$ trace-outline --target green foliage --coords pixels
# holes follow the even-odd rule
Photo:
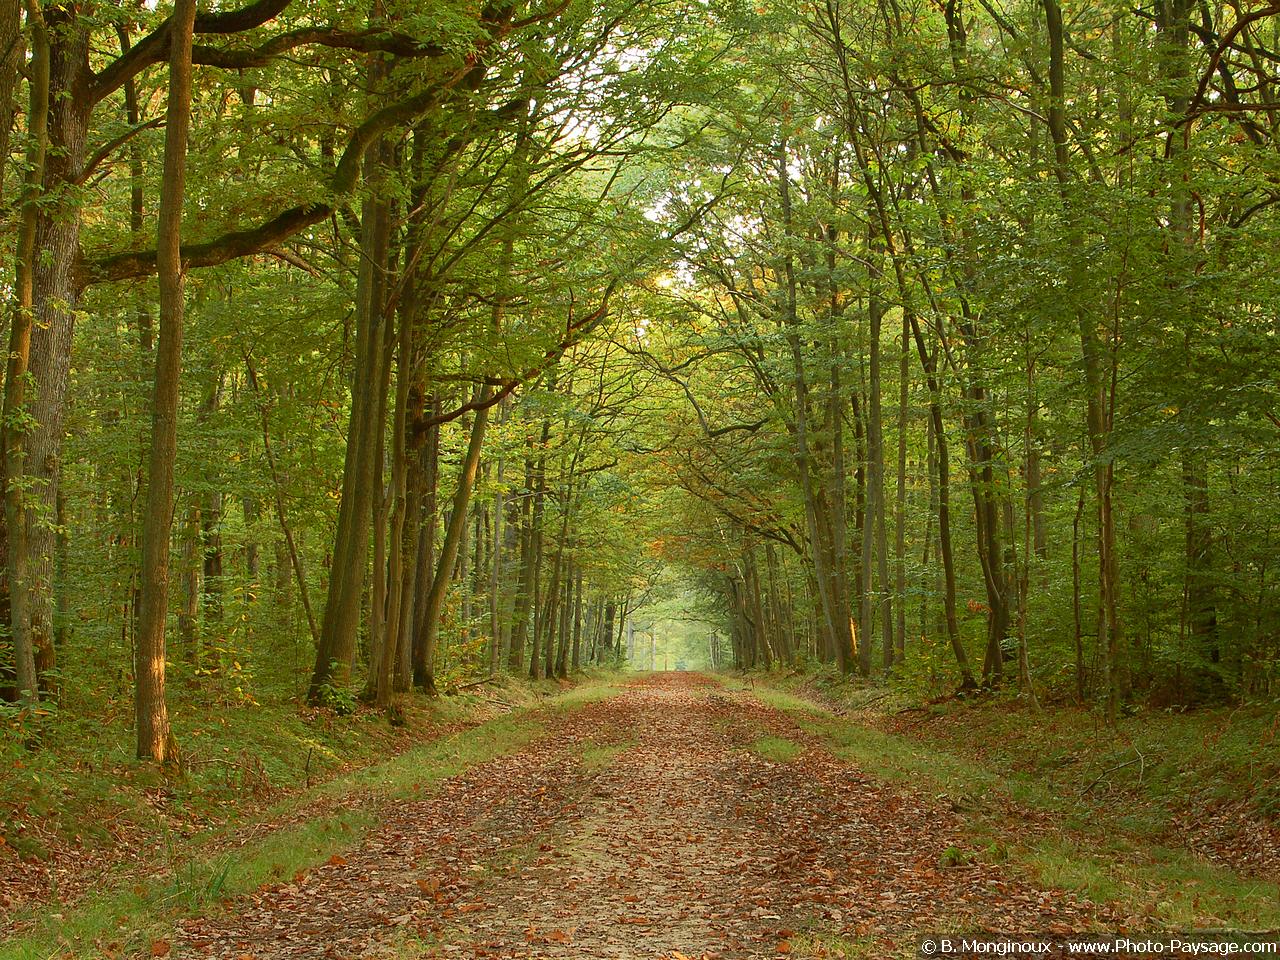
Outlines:
[[[4,428],[9,440],[56,434],[42,458],[9,464],[5,571],[25,570],[0,597],[38,594],[27,625],[0,642],[0,829],[31,856],[74,837],[107,847],[106,814],[139,828],[152,813],[133,791],[148,789],[185,825],[332,771],[348,756],[393,741],[386,724],[419,712],[404,665],[445,693],[604,663],[642,668],[816,672],[818,690],[855,708],[913,705],[941,729],[981,720],[983,754],[929,747],[833,720],[776,691],[763,691],[837,749],[901,778],[935,777],[960,806],[1007,781],[1014,799],[1074,818],[1115,794],[1145,801],[1114,822],[1143,837],[1167,827],[1177,798],[1208,806],[1245,793],[1258,816],[1277,816],[1274,713],[1280,694],[1280,471],[1275,384],[1280,383],[1280,214],[1274,23],[1228,5],[1163,12],[1074,4],[1052,43],[1054,0],[999,5],[592,0],[515,7],[390,0],[376,8],[314,0],[237,33],[201,33],[184,182],[185,324],[177,410],[153,397],[160,308],[148,258],[165,171],[167,86],[163,4],[70,5],[58,15],[59,108],[89,107],[82,145],[57,122],[35,196],[0,228],[15,251],[21,211],[37,214],[32,356],[15,324]],[[138,767],[131,738],[142,580],[166,584],[167,699],[186,777]],[[152,419],[178,421],[168,569],[141,570]],[[400,793],[535,735],[526,721],[500,722],[421,757],[435,771],[420,782],[393,761],[365,773]],[[1048,847],[1021,853],[994,839],[991,850],[1102,897],[1124,892],[1126,878]],[[0,119],[17,130],[0,183],[25,175],[31,69],[7,79]],[[193,909],[235,885],[235,873],[177,862],[170,897]],[[11,706],[15,640],[40,644],[43,696],[35,709]],[[464,476],[465,455],[487,391],[494,391],[477,477]],[[751,749],[785,763],[800,747],[764,736]],[[440,562],[447,521],[464,529],[457,559]],[[128,283],[101,280],[103,264],[124,256]],[[609,694],[603,681],[582,685],[563,704]],[[430,708],[437,720],[465,709],[465,696]],[[346,821],[299,841],[321,848]],[[1054,792],[1066,783],[1091,795],[1070,804]],[[314,641],[342,632],[339,658]],[[377,679],[397,652],[390,693]],[[127,81],[93,90],[132,62]]]
[[[358,702],[354,691],[344,686],[338,686],[328,683],[320,684],[318,692],[318,700],[320,705],[331,710],[338,716],[346,716],[356,712]]]

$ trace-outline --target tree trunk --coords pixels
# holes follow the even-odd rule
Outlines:
[[[525,458],[525,476],[520,505],[519,553],[516,591],[513,606],[511,637],[508,666],[514,673],[523,670],[524,650],[529,634],[529,620],[533,586],[533,534],[532,517],[534,490],[534,460],[531,456]]]
[[[930,414],[933,432],[937,474],[939,549],[944,581],[944,613],[948,636],[961,676],[961,691],[969,691],[977,688],[959,632],[956,604],[956,582],[951,536],[950,509],[950,476],[949,453],[941,404],[941,392],[936,373],[937,359],[928,352],[916,315],[909,310],[912,332],[930,393]]]
[[[396,359],[397,368],[396,393],[392,432],[391,508],[387,570],[386,622],[381,660],[378,665],[375,702],[380,708],[390,705],[396,666],[401,649],[401,634],[410,627],[404,617],[411,614],[411,605],[406,608],[404,601],[405,534],[408,510],[408,440],[410,398],[413,376],[413,324],[409,315],[403,311],[399,315],[399,326]]]
[[[602,634],[602,641],[599,648],[599,661],[603,663],[607,658],[616,659],[613,646],[616,605],[613,599],[609,599],[605,604]]]
[[[375,462],[380,447],[378,429],[385,336],[385,267],[388,261],[390,230],[389,201],[383,197],[369,198],[363,203],[361,251],[356,308],[356,351],[352,401],[340,504],[330,577],[316,660],[308,692],[309,702],[322,702],[324,689],[347,684],[356,644],[367,565],[369,530],[377,494],[374,484]],[[385,150],[380,146],[366,162],[366,179],[376,184]]]
[[[452,504],[450,519],[430,590],[426,598],[424,615],[425,632],[424,647],[425,673],[423,687],[429,695],[438,696],[434,678],[434,656],[439,630],[440,615],[467,522],[467,510],[478,469],[489,413],[487,405],[493,389],[487,384],[480,388],[477,398],[478,408],[474,414],[469,441]]]
[[[382,379],[376,387],[377,411],[375,415],[373,468],[373,551],[371,583],[369,587],[368,666],[362,697],[367,701],[376,701],[384,663],[390,665],[395,652],[387,646],[388,596],[389,592],[388,569],[388,526],[391,509],[392,492],[385,482],[385,459],[386,419],[390,370],[395,341],[390,335],[384,340],[384,355],[382,367]],[[389,698],[389,672],[383,688]],[[378,705],[385,707],[388,701]]]
[[[176,0],[170,31],[169,87],[164,154],[164,172],[159,205],[157,235],[157,269],[159,284],[159,339],[152,405],[153,417],[143,541],[140,617],[135,668],[137,747],[138,759],[176,760],[165,700],[165,624],[168,606],[168,574],[170,531],[174,507],[174,475],[185,297],[181,256],[181,235],[192,84],[192,42],[197,0]]]
[[[16,110],[15,98],[19,77],[19,66],[23,60],[24,48],[22,32],[22,0],[0,0],[0,157],[7,161],[10,155],[12,125]],[[4,202],[4,167],[8,164],[0,164],[0,203]]]
[[[405,499],[406,507],[405,520],[401,537],[401,601],[396,635],[397,647],[393,686],[395,692],[405,693],[411,690],[413,682],[413,649],[417,626],[417,605],[419,601],[417,578],[421,566],[417,555],[422,543],[421,530],[423,525],[424,487],[425,478],[422,451],[425,440],[423,432],[414,429],[414,424],[422,419],[425,409],[425,387],[422,376],[422,365],[415,362],[409,388],[407,416],[403,425],[406,435],[404,439],[406,464]]]
[[[871,597],[864,596],[864,610],[870,601],[880,606],[881,622],[882,664],[886,671],[891,670],[894,662],[893,612],[888,584],[887,539],[885,529],[885,499],[883,427],[881,385],[882,347],[882,327],[885,308],[881,297],[882,263],[885,243],[874,227],[874,220],[869,217],[868,250],[868,271],[870,280],[868,298],[869,341],[868,346],[868,487],[867,510],[863,534],[864,542],[873,542],[877,568],[878,588]],[[870,670],[870,643],[862,666],[866,673]],[[870,638],[870,616],[864,626],[864,641]],[[868,569],[863,573],[863,583],[869,586],[872,572]],[[869,563],[871,550],[864,550],[864,563]]]
[[[77,265],[80,232],[79,187],[85,162],[87,129],[90,111],[89,23],[75,8],[48,7],[48,30],[35,29],[33,76],[38,77],[33,93],[43,84],[38,47],[48,38],[48,148],[42,152],[40,202],[35,212],[35,236],[30,249],[31,310],[19,310],[11,338],[19,348],[10,352],[5,408],[13,413],[6,423],[25,418],[30,427],[8,430],[8,493],[14,518],[8,523],[12,638],[21,670],[25,671],[29,649],[37,666],[53,663],[53,637],[55,526],[47,520],[55,514],[74,322],[79,299]],[[24,301],[26,276],[19,277],[19,304]]]
[[[491,505],[492,521],[490,527],[490,560],[488,572],[488,618],[490,643],[489,676],[496,679],[500,671],[507,629],[502,616],[503,604],[500,593],[504,585],[503,569],[506,550],[504,523],[506,506],[503,487],[505,480],[506,457],[504,451],[498,455],[495,470],[494,494]],[[500,405],[500,426],[505,426],[509,418],[509,406],[505,400]]]
[[[1099,639],[1102,652],[1107,718],[1113,725],[1118,717],[1120,702],[1128,689],[1124,665],[1120,660],[1121,632],[1118,611],[1118,592],[1119,582],[1114,519],[1112,504],[1113,463],[1107,452],[1111,426],[1103,366],[1103,346],[1094,321],[1082,306],[1077,317],[1083,362],[1086,409],[1085,425],[1089,436],[1098,520],[1098,536],[1101,630]],[[1064,64],[1065,39],[1061,8],[1057,0],[1043,0],[1048,38],[1050,95],[1048,125],[1054,145],[1054,169],[1064,209],[1073,234],[1079,229],[1070,193],[1068,141],[1065,115]]]
[[[37,204],[45,182],[52,88],[50,39],[37,4],[31,7],[32,50],[29,71],[27,171],[24,183],[15,262],[15,307],[11,320],[0,437],[3,441],[5,514],[4,545],[6,572],[4,599],[15,657],[16,697],[31,705],[37,701],[39,692],[34,633],[30,628],[32,595],[28,584],[30,561],[25,519],[25,484],[13,481],[22,477],[26,461],[26,430],[16,426],[26,407],[26,394],[35,308],[34,295],[40,213]]]
[[[541,616],[542,626],[539,632],[543,655],[542,676],[549,678],[555,675],[556,643],[558,639],[561,607],[563,556],[564,551],[563,539],[559,539],[553,556],[551,575]]]
[[[909,321],[904,311],[903,319],[899,369],[898,440],[895,508],[895,598],[897,614],[895,636],[896,643],[895,658],[898,663],[903,663],[905,655],[907,583],[906,570],[906,491],[907,447],[910,371],[910,330]]]
[[[812,475],[812,456],[809,439],[808,420],[809,391],[804,366],[804,353],[798,329],[797,288],[794,259],[789,251],[783,258],[785,284],[783,309],[791,358],[794,411],[793,435],[795,463],[800,480],[819,596],[826,626],[834,643],[836,660],[843,673],[851,668],[854,641],[850,629],[850,620],[834,588],[843,581],[843,571],[834,568],[834,559],[825,547],[828,542],[820,529],[817,498]],[[789,236],[793,233],[789,174],[787,170],[786,145],[784,140],[778,150],[777,168],[785,234]]]
[[[581,650],[583,631],[583,575],[580,567],[575,564],[573,615],[573,634],[571,668],[575,674],[581,669]]]
[[[545,453],[550,435],[550,419],[543,417],[538,459],[533,482],[537,485],[534,492],[531,522],[531,567],[530,572],[532,629],[529,675],[532,680],[540,679],[543,671],[541,643],[544,621],[542,606],[543,518],[546,489],[546,457]],[[549,391],[554,392],[556,370],[552,369]]]
[[[432,586],[435,569],[435,542],[439,510],[439,452],[440,428],[437,423],[427,429],[422,451],[423,465],[424,502],[423,509],[424,517],[419,534],[415,568],[415,616],[412,659],[413,663],[413,685],[424,689],[432,668],[427,659],[426,643],[428,632],[426,622],[427,598]],[[433,417],[440,413],[441,401],[436,394],[432,400],[431,409]]]
[[[566,560],[561,594],[559,634],[556,657],[556,676],[562,680],[567,679],[568,673],[569,650],[571,642],[574,579],[571,570],[571,563]]]

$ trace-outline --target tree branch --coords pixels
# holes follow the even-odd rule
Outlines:
[[[166,120],[162,115],[148,121],[135,124],[122,134],[108,142],[98,149],[87,162],[77,184],[82,185],[89,180],[99,165],[106,161],[114,151],[144,130],[163,126]]]
[[[229,50],[208,45],[196,45],[192,50],[193,62],[200,65],[232,69],[243,69],[267,66],[279,55],[301,46],[316,45],[362,52],[381,52],[404,58],[439,57],[446,51],[436,45],[422,43],[407,35],[379,30],[352,32],[323,27],[299,29],[278,35],[255,48]]]
[[[121,87],[148,66],[167,59],[172,19],[168,18],[153,31],[95,75],[89,89],[90,103],[96,103]],[[274,19],[290,5],[291,0],[256,0],[244,7],[232,11],[202,13],[197,16],[194,31],[196,35],[225,35],[246,32]]]
[[[289,237],[324,219],[334,212],[336,199],[353,193],[358,183],[363,155],[371,143],[384,132],[394,127],[410,123],[438,103],[441,94],[482,66],[463,68],[433,88],[379,110],[355,129],[329,181],[328,194],[332,199],[293,206],[258,226],[229,232],[211,241],[182,246],[183,269],[214,266],[276,246]],[[116,254],[81,264],[78,278],[81,288],[95,282],[134,279],[151,275],[156,271],[156,254],[154,249]]]
[[[1217,48],[1213,51],[1208,65],[1202,74],[1195,93],[1187,109],[1186,119],[1192,118],[1205,110],[1208,88],[1213,76],[1218,70],[1219,63],[1237,36],[1247,28],[1251,23],[1280,14],[1280,3],[1274,3],[1269,6],[1258,9],[1238,18],[1231,28],[1221,36]]]
[[[577,320],[571,318],[567,326],[568,337],[546,352],[541,363],[515,377],[501,381],[501,388],[485,399],[467,402],[449,412],[416,420],[411,428],[415,437],[425,432],[428,428],[456,420],[467,413],[492,407],[508,397],[520,386],[539,376],[571,347],[577,343],[607,316],[610,298],[618,283],[615,279],[608,286],[597,309]]]

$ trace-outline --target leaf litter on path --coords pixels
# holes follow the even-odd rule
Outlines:
[[[920,932],[961,929],[1072,933],[1115,920],[1059,890],[1041,890],[996,864],[972,863],[945,868],[946,853],[964,842],[960,822],[938,799],[877,780],[811,744],[789,763],[768,760],[747,749],[764,729],[807,742],[784,714],[693,674],[667,674],[639,679],[618,695],[555,718],[544,737],[513,754],[482,763],[444,782],[434,795],[382,806],[381,820],[360,846],[293,878],[235,901],[224,913],[184,921],[177,937],[182,956],[266,960],[342,960],[406,956],[712,959],[779,957],[792,952],[796,931],[815,931],[878,944],[887,953],[910,945]],[[607,766],[590,770],[580,759],[584,747],[622,744]]]

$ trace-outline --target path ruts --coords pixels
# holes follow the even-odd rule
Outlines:
[[[943,867],[945,851],[964,842],[955,815],[936,799],[876,780],[825,753],[780,712],[695,674],[664,674],[638,680],[618,695],[551,719],[546,736],[517,753],[485,763],[445,782],[430,796],[392,806],[357,849],[297,877],[236,901],[220,915],[184,922],[176,947],[181,956],[281,960],[399,957],[746,958],[788,955],[805,932],[836,934],[894,953],[909,946],[919,933],[944,929],[1081,930],[1091,925],[1090,909],[1059,891],[1038,890],[990,863]],[[789,763],[766,760],[748,748],[765,733],[789,738],[807,748]]]

